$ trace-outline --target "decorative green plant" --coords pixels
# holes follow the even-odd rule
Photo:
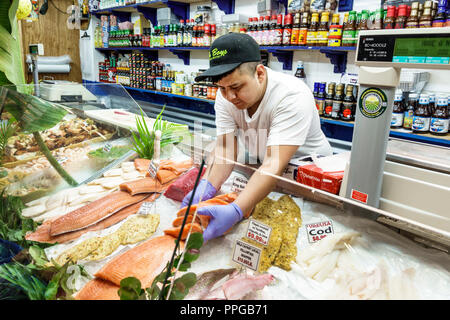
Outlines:
[[[25,79],[23,62],[21,52],[21,40],[19,36],[19,31],[16,14],[19,4],[19,0],[15,0],[11,2],[6,0],[2,0],[0,3],[0,85],[12,84],[17,85],[25,84]]]
[[[133,138],[133,150],[137,153],[139,157],[151,160],[153,158],[154,148],[155,131],[160,130],[161,132],[161,140],[160,144],[161,150],[167,145],[180,143],[185,135],[190,135],[186,125],[171,123],[162,119],[162,115],[166,106],[164,105],[161,111],[155,120],[151,132],[149,129],[145,120],[144,114],[141,108],[141,117],[136,116],[136,125],[138,133],[132,132]]]
[[[77,268],[79,276],[90,278],[82,266],[74,264],[69,261],[62,266],[58,265],[55,261],[49,261],[43,249],[36,246],[31,246],[30,248],[22,251],[12,262],[0,265],[0,279],[4,279],[22,290],[30,300],[44,300],[67,299],[73,299],[72,296],[75,291],[71,286],[72,273],[68,270],[71,265],[74,273]],[[0,296],[0,300],[9,298]]]

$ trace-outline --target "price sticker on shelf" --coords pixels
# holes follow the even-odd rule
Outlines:
[[[110,152],[112,148],[112,147],[111,143],[106,143],[104,147],[103,146],[103,151],[108,152]]]
[[[267,246],[269,242],[272,229],[271,227],[256,220],[252,219],[249,220],[248,228],[246,233],[246,237],[249,239],[253,240],[265,246]]]
[[[324,221],[316,223],[308,224],[305,226],[306,228],[309,243],[313,243],[318,241],[322,239],[328,235],[334,234],[334,230],[333,225],[331,221],[327,220],[328,221]]]
[[[234,192],[240,193],[246,186],[248,182],[248,180],[247,179],[242,177],[237,176],[235,177],[234,177],[231,188],[231,191]]]
[[[153,206],[154,202],[143,202],[137,213],[139,214],[146,215],[151,213]]]
[[[262,251],[263,250],[259,248],[242,241],[236,240],[235,246],[232,259],[235,262],[241,265],[254,271],[257,271]]]

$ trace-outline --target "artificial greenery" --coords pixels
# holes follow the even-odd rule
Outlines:
[[[38,224],[31,219],[24,218],[21,214],[24,205],[20,197],[10,196],[11,195],[6,196],[3,191],[0,195],[0,238],[13,242],[14,242],[24,248],[27,248],[34,244],[34,242],[25,240],[25,236],[27,232],[35,230]],[[48,246],[47,244],[42,247]]]
[[[169,295],[170,285],[164,283],[166,278],[172,278],[174,275],[173,269],[169,267],[170,262],[168,262],[164,270],[154,278],[153,282],[150,288],[142,288],[141,283],[137,278],[133,277],[124,278],[120,283],[120,288],[118,291],[121,300],[156,300],[160,298],[164,300],[181,300],[189,293],[189,289],[193,287],[197,280],[195,273],[186,273],[173,281],[173,286],[170,292],[170,298]],[[203,244],[203,235],[200,233],[192,233],[190,236],[186,245],[183,261],[179,266],[182,254],[178,254],[174,260],[174,268],[179,267],[179,271],[186,271],[191,267],[191,263],[199,258],[199,250]]]
[[[103,147],[99,148],[88,153],[88,156],[92,158],[101,159],[101,160],[110,161],[115,160],[121,157],[131,150],[129,146],[114,146],[108,151],[104,149],[106,148]]]
[[[141,117],[136,116],[136,125],[138,133],[132,132],[133,138],[133,150],[137,153],[140,158],[149,159],[150,161],[153,157],[154,149],[155,132],[160,129],[161,133],[161,137],[160,146],[161,150],[166,146],[172,144],[176,144],[182,141],[184,136],[190,135],[186,125],[171,123],[162,119],[162,115],[166,106],[164,105],[161,111],[155,120],[151,132],[149,129],[145,120],[144,114],[141,108]]]
[[[75,268],[79,268],[79,275],[90,278],[82,266],[76,265],[69,261],[62,266],[57,264],[54,260],[49,261],[43,249],[36,246],[32,246],[28,249],[24,250],[12,262],[0,265],[0,279],[6,280],[12,286],[19,287],[29,300],[46,300],[65,299],[70,300],[75,290],[69,283],[72,275],[68,270],[71,265]],[[11,299],[10,291],[4,290],[0,299]],[[18,295],[13,290],[12,295]]]
[[[23,63],[21,52],[22,52],[21,43],[19,35],[19,29],[16,14],[19,4],[19,0],[10,1],[2,0],[0,3],[0,85],[14,84],[15,85],[25,84],[25,79]]]

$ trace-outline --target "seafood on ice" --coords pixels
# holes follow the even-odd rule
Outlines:
[[[257,292],[273,282],[274,278],[272,275],[267,273],[258,275],[254,275],[243,272],[239,272],[234,268],[228,269],[219,269],[203,273],[199,276],[195,285],[190,289],[189,294],[184,298],[187,300],[224,300],[257,299]]]
[[[351,231],[327,236],[303,251],[296,259],[303,275],[320,283],[328,279],[335,280],[335,285],[330,289],[325,291],[320,298],[327,299],[372,299],[377,300],[396,299],[406,299],[410,300],[419,298],[418,291],[414,284],[415,268],[389,268],[386,260],[382,258],[370,261],[372,257],[365,255],[362,249],[361,235],[357,232]]]

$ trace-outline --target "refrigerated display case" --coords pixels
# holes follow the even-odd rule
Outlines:
[[[381,207],[376,208],[348,198],[297,182],[295,173],[300,165],[311,164],[310,159],[301,159],[301,162],[293,163],[282,177],[273,176],[277,181],[275,189],[254,208],[252,215],[238,223],[224,235],[202,244],[195,261],[191,261],[188,271],[196,274],[198,281],[183,298],[188,299],[232,298],[241,299],[447,299],[450,281],[448,248],[449,231],[444,224],[439,225],[403,216]],[[93,160],[89,158],[82,166],[76,166],[78,161],[68,163],[66,170],[79,182],[75,187],[61,182],[58,187],[38,196],[22,197],[25,206],[22,215],[40,223],[35,230],[27,234],[27,240],[47,244],[46,257],[64,264],[69,257],[75,265],[81,265],[91,278],[78,274],[69,286],[76,299],[119,299],[120,279],[111,278],[107,268],[121,267],[127,276],[138,277],[144,289],[151,286],[156,266],[162,270],[171,259],[173,247],[161,243],[159,251],[151,244],[171,236],[175,240],[183,225],[180,199],[195,186],[199,174],[187,174],[205,163],[203,178],[208,179],[213,164],[215,139],[214,130],[191,123],[185,127],[191,128],[189,137],[172,145],[162,153],[161,169],[165,175],[152,180],[148,175],[149,160],[144,160],[135,153],[103,161],[93,170],[86,170]],[[124,134],[112,137],[91,151],[108,152],[104,144],[114,142],[138,132],[136,116],[140,116],[139,104],[131,99],[124,99],[119,86],[102,85],[89,89],[97,98],[97,104],[65,103],[58,107],[83,119],[89,119],[98,126],[112,127]],[[227,205],[237,197],[253,174],[270,174],[261,170],[258,164],[241,162],[227,159],[233,166],[233,171],[216,195],[215,205]],[[211,276],[230,285],[233,279],[259,280],[262,285],[245,287],[235,296],[225,286],[209,280]],[[130,195],[143,180],[147,181],[143,197],[120,208],[118,196],[133,198],[140,194]],[[388,226],[393,221],[397,221],[395,227],[406,230],[420,230],[419,236],[428,246],[423,246]],[[399,161],[410,157],[408,148],[402,151],[402,144],[388,146],[388,152]],[[186,240],[198,231],[203,232],[207,226],[201,221],[196,225],[185,220]],[[69,218],[80,211],[89,212],[89,220]],[[139,256],[148,260],[141,269],[136,261]],[[103,211],[111,205],[117,209],[111,216]],[[442,157],[439,170],[446,170],[446,158]],[[156,119],[149,117],[146,121],[150,129]],[[209,286],[206,292],[199,287],[205,280]],[[197,210],[191,210],[192,221],[196,221]],[[180,278],[186,272],[178,270],[174,278]],[[62,229],[52,235],[52,225]],[[163,183],[163,177],[172,177],[169,182]],[[89,244],[98,249],[92,254]],[[123,240],[120,234],[126,234],[128,241]],[[405,193],[406,185],[398,187]],[[425,202],[425,210],[431,210],[429,206]],[[212,287],[221,289],[213,292]]]

